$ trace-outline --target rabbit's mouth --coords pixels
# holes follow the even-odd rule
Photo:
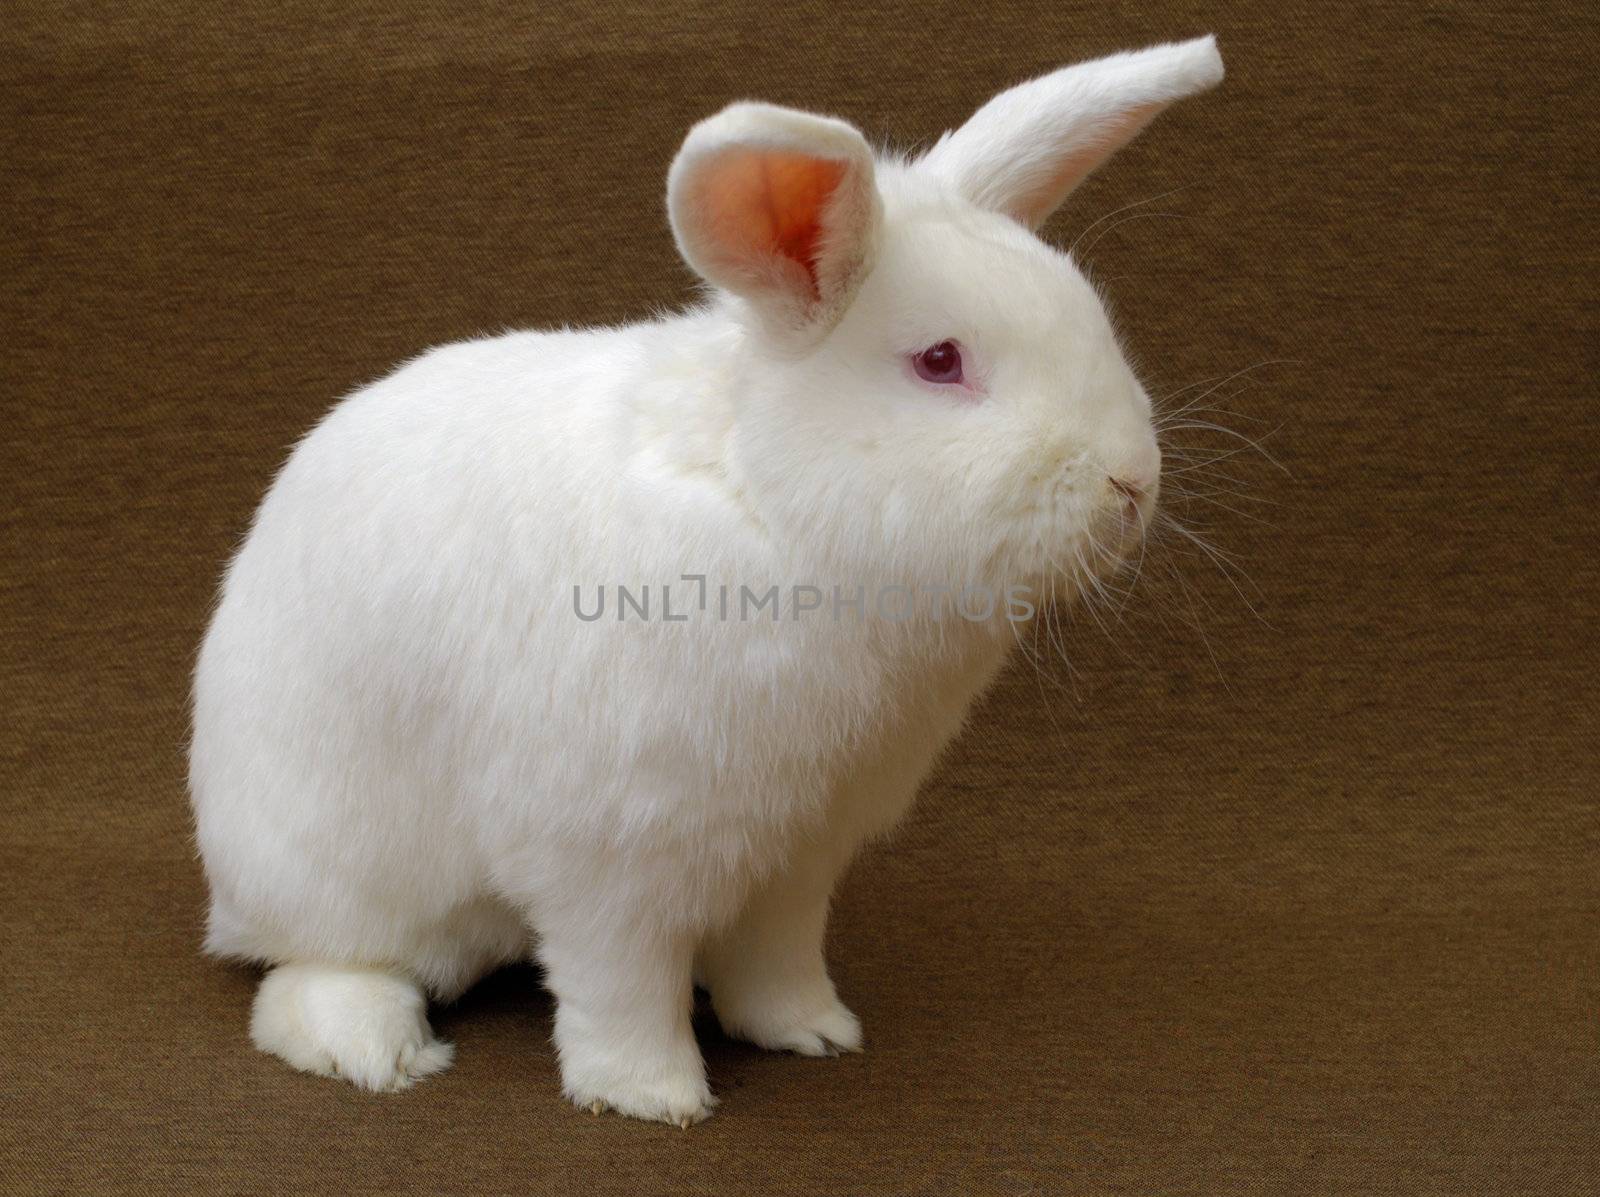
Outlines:
[[[1069,564],[1077,568],[1069,570],[1084,589],[1093,588],[1140,561],[1155,514],[1156,498],[1152,490],[1136,489],[1114,481],[1108,483],[1107,494],[1077,538]]]
[[[1028,583],[1064,598],[1062,586],[1068,595],[1098,588],[1103,582],[1139,561],[1156,516],[1156,485],[1136,486],[1106,477],[1097,488],[1064,475],[1044,495],[1032,497],[1018,514],[1015,533],[994,552],[987,565],[1012,580],[1024,575]]]
[[[1125,558],[1137,551],[1147,535],[1156,510],[1156,495],[1154,487],[1140,486],[1111,478],[1108,482],[1108,495],[1104,513],[1098,521],[1104,530],[1101,540],[1112,555]]]

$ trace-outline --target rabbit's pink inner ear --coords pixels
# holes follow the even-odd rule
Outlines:
[[[1008,199],[1003,206],[1008,214],[1031,228],[1038,228],[1084,179],[1115,153],[1126,145],[1167,106],[1161,103],[1151,103],[1127,109],[1106,122],[1095,131],[1091,139],[1073,145],[1054,160],[1047,160],[1047,168],[1039,179]]]
[[[803,269],[810,284],[812,301],[822,298],[818,262],[826,208],[848,169],[843,162],[790,151],[763,149],[724,154],[704,171],[698,190],[709,227],[721,242],[728,258],[743,259],[747,268],[773,256],[788,259]]]

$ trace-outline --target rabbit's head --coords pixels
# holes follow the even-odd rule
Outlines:
[[[1081,180],[1171,102],[1219,82],[1223,66],[1211,37],[1075,65],[1003,92],[918,159],[877,156],[855,128],[838,120],[751,102],[733,105],[692,129],[669,174],[668,208],[680,251],[739,323],[730,436],[738,481],[756,517],[845,582],[848,574],[935,585],[1036,585],[1105,570],[1136,546],[1157,497],[1161,461],[1147,396],[1125,360],[1099,296],[1071,259],[1033,233]]]

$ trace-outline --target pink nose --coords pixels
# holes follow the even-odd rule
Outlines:
[[[1153,497],[1159,486],[1162,458],[1159,448],[1153,440],[1111,461],[1109,484],[1125,497],[1139,504]]]
[[[1150,491],[1148,485],[1143,483],[1119,478],[1110,478],[1110,485],[1123,496],[1137,505],[1143,501]]]

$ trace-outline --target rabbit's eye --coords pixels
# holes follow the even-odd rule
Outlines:
[[[946,339],[914,355],[912,360],[914,368],[919,377],[929,382],[939,384],[957,384],[963,381],[962,358],[960,348],[955,342]]]

